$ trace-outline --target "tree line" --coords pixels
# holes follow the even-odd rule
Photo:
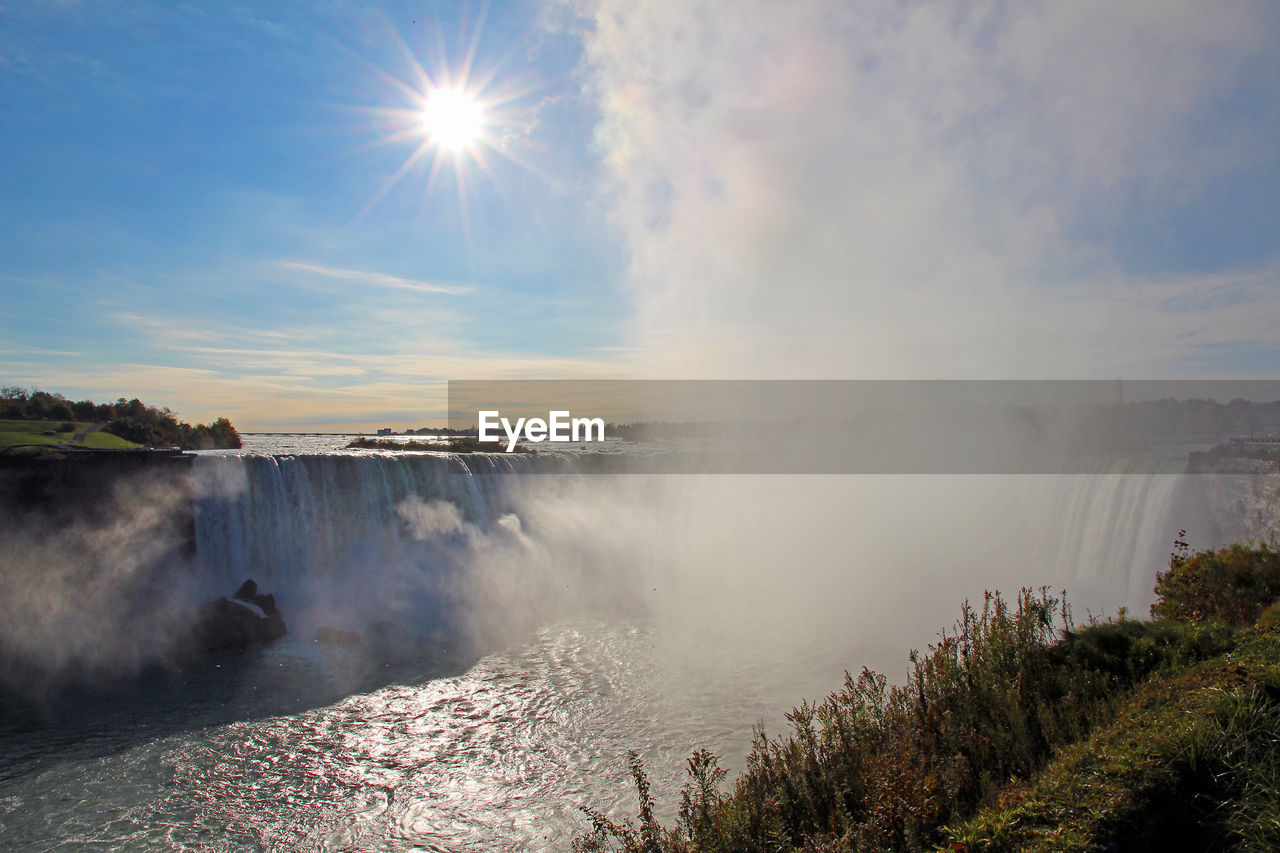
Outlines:
[[[185,449],[224,449],[241,447],[241,439],[236,429],[227,418],[221,417],[208,424],[193,425],[179,420],[176,414],[167,407],[159,408],[145,404],[136,398],[128,400],[122,397],[112,403],[98,403],[89,400],[71,401],[61,394],[13,386],[0,387],[0,419],[15,420],[77,421],[106,424],[105,431],[125,439],[148,446],[173,446]]]

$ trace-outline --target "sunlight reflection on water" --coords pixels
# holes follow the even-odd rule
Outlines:
[[[417,850],[566,850],[585,823],[578,806],[589,805],[625,815],[634,809],[625,758],[627,748],[641,749],[654,778],[655,791],[670,807],[689,750],[702,744],[723,751],[729,765],[741,764],[754,723],[766,717],[774,726],[801,689],[794,679],[778,684],[775,663],[727,667],[714,682],[697,671],[664,662],[652,633],[634,626],[554,625],[521,649],[488,656],[462,675],[414,684],[394,684],[301,713],[239,721],[141,743],[90,761],[62,760],[0,788],[1,845],[11,849],[52,849],[64,844],[101,844],[122,849]]]

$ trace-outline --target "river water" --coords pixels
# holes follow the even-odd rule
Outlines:
[[[48,717],[26,728],[10,722],[3,753],[15,775],[0,788],[4,828],[0,844],[11,850],[98,849],[147,850],[564,850],[584,824],[579,804],[624,813],[632,809],[625,750],[641,749],[661,789],[674,788],[682,759],[698,744],[744,755],[755,720],[774,722],[806,678],[782,678],[761,661],[715,672],[664,664],[644,626],[591,623],[549,625],[524,645],[480,658],[455,674],[400,668],[383,687],[370,685],[329,703],[306,707],[327,697],[316,683],[344,667],[340,650],[317,650],[293,637],[246,661],[216,663],[179,684],[151,685],[134,696],[97,697],[95,707]]]

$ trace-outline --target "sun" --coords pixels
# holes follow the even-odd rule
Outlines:
[[[500,195],[498,161],[508,162],[552,183],[552,179],[522,155],[529,147],[528,138],[537,124],[534,97],[548,85],[535,77],[509,72],[499,75],[502,61],[486,70],[477,70],[476,60],[483,23],[482,15],[456,63],[447,60],[443,36],[437,31],[437,47],[433,54],[415,54],[395,30],[388,30],[388,40],[396,46],[410,74],[402,77],[369,60],[364,63],[390,91],[397,102],[356,106],[356,111],[372,118],[373,137],[367,147],[409,144],[409,149],[400,165],[388,175],[356,215],[360,220],[407,177],[425,175],[420,204],[425,209],[441,176],[456,186],[463,229],[469,229],[468,188],[477,177],[485,179]],[[433,55],[434,62],[423,63],[421,55]]]
[[[446,152],[457,153],[472,150],[483,141],[485,126],[485,108],[472,94],[457,88],[434,88],[426,95],[421,112],[421,129],[431,143]]]

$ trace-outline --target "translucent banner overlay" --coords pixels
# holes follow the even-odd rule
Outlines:
[[[1280,461],[1280,380],[748,380],[546,380],[448,382],[449,428],[470,433],[486,420],[493,449],[504,453],[515,429],[517,449],[542,454],[566,451],[582,456],[582,470],[647,473],[952,474],[1194,473],[1219,468],[1225,458],[1256,466]],[[552,442],[550,432],[569,438],[574,420],[581,421],[576,442]],[[604,442],[587,427],[604,423]]]

